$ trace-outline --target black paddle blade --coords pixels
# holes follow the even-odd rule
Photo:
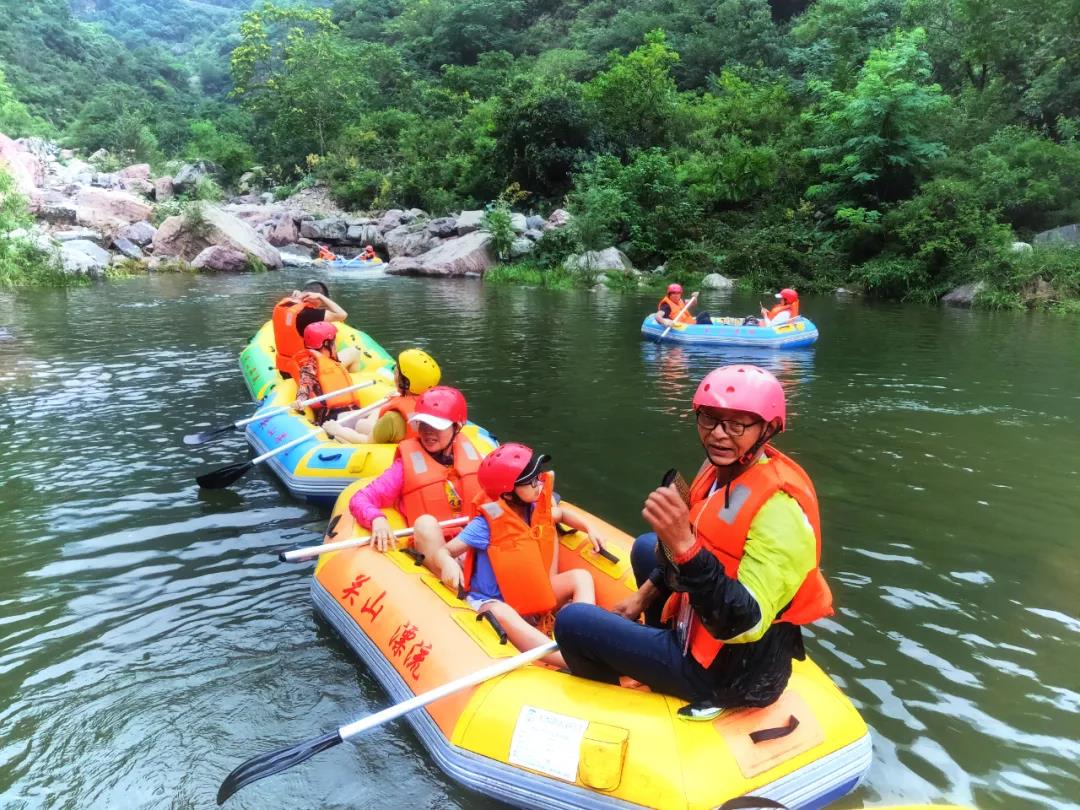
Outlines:
[[[183,437],[183,444],[191,446],[196,446],[204,444],[214,440],[223,435],[227,434],[236,428],[232,424],[222,427],[193,434],[188,434]]]
[[[196,477],[198,485],[206,489],[219,489],[227,487],[241,477],[254,466],[251,462],[239,462]]]
[[[217,794],[217,802],[219,806],[240,789],[253,782],[286,770],[307,760],[317,754],[342,742],[339,730],[328,733],[276,751],[254,757],[244,762],[230,773],[222,783]]]

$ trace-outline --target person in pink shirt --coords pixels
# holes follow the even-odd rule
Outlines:
[[[467,515],[472,502],[481,491],[477,476],[481,459],[479,451],[461,431],[467,419],[467,406],[461,391],[447,386],[435,386],[422,394],[409,421],[417,430],[417,437],[400,441],[393,463],[383,474],[354,494],[349,503],[349,511],[360,525],[371,530],[372,545],[381,552],[393,546],[394,540],[390,524],[382,510],[396,508],[414,530],[413,545],[424,557],[425,565],[452,589],[457,589],[462,579],[461,566],[447,555],[438,553],[446,546],[444,536],[453,537],[461,528],[445,529],[438,523]]]

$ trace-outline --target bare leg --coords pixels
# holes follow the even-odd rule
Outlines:
[[[512,608],[503,602],[493,601],[483,606],[481,612],[491,612],[505,630],[509,641],[519,650],[524,651],[535,648],[549,642],[551,639],[524,619]],[[541,659],[550,665],[560,668],[567,668],[565,661],[560,653],[556,651]]]
[[[461,582],[461,566],[447,550],[443,530],[433,516],[426,514],[418,517],[413,526],[414,531],[413,540],[415,549],[423,554],[425,567],[453,589]]]
[[[363,365],[361,353],[356,347],[350,346],[343,349],[338,352],[338,361],[351,373],[355,373],[363,370]]]
[[[582,569],[572,569],[552,576],[551,583],[556,597],[557,603],[560,607],[568,601],[595,604],[595,583],[590,573]]]

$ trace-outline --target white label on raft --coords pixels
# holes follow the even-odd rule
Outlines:
[[[554,713],[530,706],[524,706],[517,721],[511,742],[509,757],[510,763],[571,782],[576,782],[581,742],[588,724],[586,720]]]

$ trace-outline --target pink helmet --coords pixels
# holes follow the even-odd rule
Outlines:
[[[434,386],[423,393],[419,398],[410,421],[425,423],[438,430],[445,430],[454,423],[463,424],[467,421],[467,405],[463,393],[456,388],[447,386]]]
[[[791,303],[798,300],[798,294],[794,289],[788,288],[783,288],[776,297],[783,299],[786,303]]]
[[[769,372],[757,366],[741,364],[721,367],[710,372],[701,382],[693,398],[693,406],[695,410],[705,407],[711,407],[743,411],[757,415],[768,423],[778,418],[780,425],[779,430],[783,431],[786,420],[786,408],[784,391],[779,381]]]
[[[498,447],[483,459],[478,470],[478,482],[488,496],[493,499],[498,499],[501,495],[511,492],[519,482],[535,477],[544,463],[550,460],[550,456],[535,453],[531,448],[519,443],[508,443]]]
[[[677,283],[671,283],[667,288],[667,293],[682,293],[683,289],[681,285]]]
[[[320,349],[328,341],[336,341],[337,330],[333,323],[325,321],[318,321],[308,325],[304,330],[303,339],[305,347],[312,349]]]

